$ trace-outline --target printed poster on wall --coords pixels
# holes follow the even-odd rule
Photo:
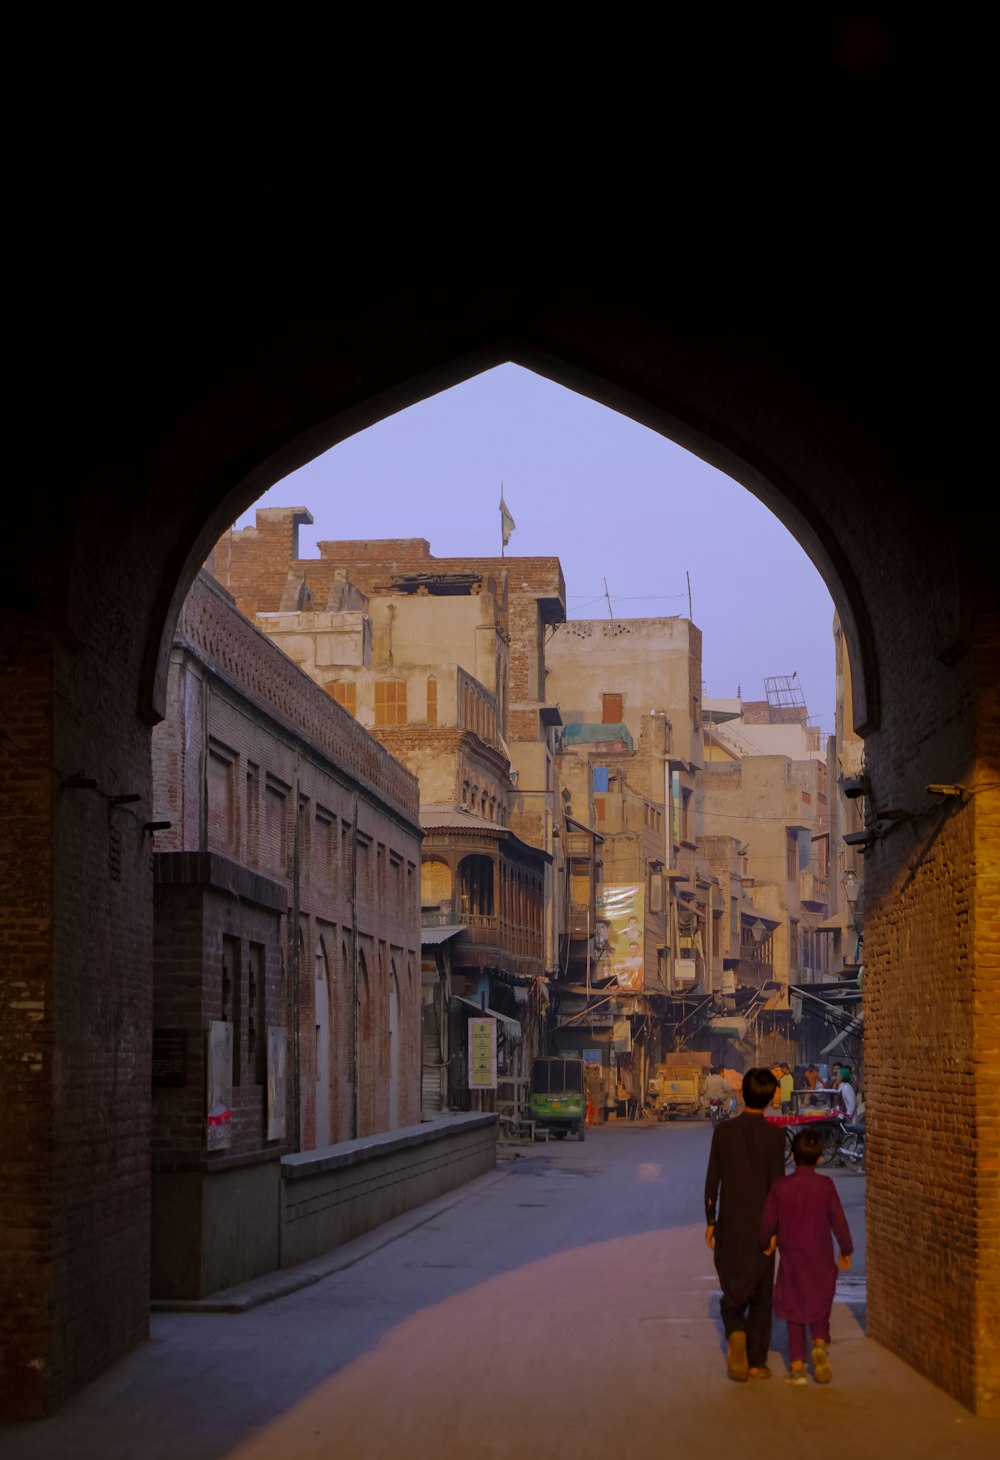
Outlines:
[[[286,1137],[286,1028],[273,1026],[267,1029],[267,1140],[278,1140]]]
[[[473,1089],[495,1089],[497,1082],[497,1021],[492,1018],[470,1018],[468,1022],[468,1088]]]
[[[207,1033],[207,1150],[227,1149],[231,1142],[233,1025],[227,1021],[209,1021]]]
[[[644,956],[643,934],[644,922],[644,886],[635,884],[617,884],[601,883],[597,885],[596,898],[597,921],[596,930],[598,946],[606,940],[608,956],[615,981],[622,988],[641,993],[643,986]]]

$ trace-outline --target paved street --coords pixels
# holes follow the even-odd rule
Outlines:
[[[858,1261],[843,1283],[833,1317],[834,1382],[827,1388],[785,1386],[784,1326],[776,1322],[771,1381],[739,1385],[726,1379],[714,1270],[701,1225],[702,1184],[711,1130],[705,1122],[651,1126],[640,1122],[592,1128],[585,1140],[512,1148],[491,1175],[342,1249],[326,1263],[331,1275],[240,1313],[154,1313],[151,1340],[44,1423],[0,1429],[2,1460],[373,1460],[536,1457],[540,1460],[662,1460],[728,1450],[745,1460],[839,1452],[858,1460],[996,1456],[1000,1451],[1000,1422],[978,1421],[864,1334],[863,1176],[833,1171],[859,1247]],[[264,1281],[253,1296],[275,1290]]]

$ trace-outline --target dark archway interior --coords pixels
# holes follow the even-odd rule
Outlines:
[[[287,190],[246,188],[245,214],[263,213],[256,231],[232,228],[232,185],[196,219],[182,189],[165,181],[159,196],[134,198],[135,213],[108,204],[94,243],[54,270],[50,243],[32,263],[11,342],[16,359],[0,607],[5,671],[0,681],[7,757],[2,918],[9,963],[0,1023],[7,1059],[0,1085],[8,1130],[0,1340],[10,1356],[0,1395],[8,1413],[40,1413],[145,1335],[148,1286],[148,1058],[151,886],[146,845],[138,831],[120,883],[108,888],[100,820],[64,785],[79,770],[110,792],[149,795],[149,727],[162,712],[165,646],[185,591],[218,535],[276,479],[363,426],[493,365],[513,360],[662,432],[739,480],[778,516],[821,571],[845,627],[870,774],[884,805],[920,808],[929,781],[988,786],[1000,756],[995,506],[972,495],[975,415],[967,321],[977,277],[952,242],[918,295],[912,286],[910,221],[852,210],[848,237],[777,215],[736,247],[616,230],[613,242],[568,228],[541,248],[527,225],[504,247],[466,249],[467,227],[406,251],[396,227],[366,247],[320,249],[288,235]],[[976,1409],[996,1404],[1000,1351],[981,1336],[1000,1333],[996,1183],[976,1163],[981,1087],[998,1041],[983,995],[997,988],[997,953],[985,931],[996,891],[995,806],[987,789],[929,843],[904,830],[872,854],[868,884],[868,1066],[872,1070],[871,1333]],[[962,1138],[929,1189],[912,1119],[930,1107]],[[169,221],[147,252],[134,240],[154,201]],[[21,984],[38,992],[44,1015],[29,1026],[13,995]],[[28,1226],[39,1235],[27,1256],[9,1245]]]

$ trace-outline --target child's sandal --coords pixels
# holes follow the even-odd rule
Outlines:
[[[825,1384],[830,1382],[832,1378],[832,1369],[826,1344],[818,1343],[813,1348],[811,1354],[815,1379],[817,1383]]]

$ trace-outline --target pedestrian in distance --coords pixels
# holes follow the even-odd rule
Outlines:
[[[805,1366],[807,1329],[812,1342],[811,1359],[816,1383],[826,1384],[833,1378],[829,1355],[831,1313],[838,1269],[843,1272],[851,1267],[852,1237],[835,1184],[830,1178],[819,1175],[816,1169],[822,1158],[822,1137],[815,1129],[798,1130],[791,1144],[795,1170],[771,1186],[758,1230],[763,1255],[770,1257],[777,1247],[779,1258],[774,1293],[774,1312],[787,1323],[790,1368],[785,1381],[796,1386],[807,1384]],[[840,1253],[834,1258],[834,1238]]]
[[[730,1090],[730,1100],[728,1110],[728,1115],[735,1115],[738,1111],[742,1090],[742,1073],[730,1067],[722,1066],[719,1072],[726,1081]]]
[[[842,1065],[839,1069],[839,1076],[838,1091],[843,1105],[846,1121],[851,1122],[855,1120],[857,1105],[857,1098],[850,1069]]]
[[[784,1062],[779,1066],[780,1071],[779,1080],[780,1108],[783,1115],[791,1114],[792,1110],[794,1083],[794,1079],[788,1063]]]
[[[769,1378],[767,1359],[770,1340],[774,1257],[762,1253],[758,1233],[767,1197],[773,1183],[783,1175],[785,1154],[783,1131],[765,1119],[764,1112],[773,1099],[778,1085],[771,1070],[753,1067],[744,1074],[742,1089],[744,1109],[740,1115],[714,1128],[705,1183],[706,1243],[714,1251],[714,1260],[722,1291],[721,1314],[728,1347],[726,1372],[734,1381]]]
[[[716,1099],[728,1102],[730,1095],[730,1086],[716,1066],[711,1066],[704,1087],[704,1095],[710,1100]]]

